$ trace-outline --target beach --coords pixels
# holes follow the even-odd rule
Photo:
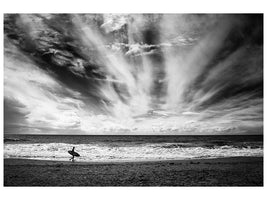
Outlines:
[[[4,159],[4,186],[263,186],[263,157],[230,157],[226,158],[202,159],[178,160],[154,161],[130,162],[80,162],[54,161],[25,159],[11,159],[13,158]]]

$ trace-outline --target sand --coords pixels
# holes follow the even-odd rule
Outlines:
[[[76,163],[57,161],[32,160],[22,159],[4,159],[4,186],[263,186],[263,157],[236,157],[234,158],[202,159],[196,160],[159,161],[139,162],[96,163],[74,162]]]

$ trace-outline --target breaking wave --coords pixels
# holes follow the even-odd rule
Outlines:
[[[71,157],[68,153],[72,146],[75,146],[81,157],[77,158],[77,161],[103,162],[114,161],[137,161],[160,160],[175,160],[192,159],[196,158],[200,159],[211,158],[231,157],[246,156],[263,156],[263,150],[262,146],[250,147],[252,146],[234,146],[230,145],[218,146],[199,146],[185,145],[185,143],[163,143],[153,144],[149,143],[145,144],[136,144],[128,146],[118,145],[96,144],[80,144],[52,143],[43,144],[42,142],[38,144],[4,144],[4,158],[19,158],[32,159],[51,160],[66,161]]]

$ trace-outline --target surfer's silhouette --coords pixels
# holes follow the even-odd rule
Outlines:
[[[67,152],[72,155],[72,158],[70,159],[73,163],[74,161],[74,157],[79,157],[80,155],[76,152],[74,151],[75,147],[72,147],[74,148],[70,151]]]

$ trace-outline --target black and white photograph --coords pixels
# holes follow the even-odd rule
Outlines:
[[[263,13],[22,13],[3,13],[3,20],[3,105],[3,187],[18,186],[99,186],[155,187],[170,186],[182,187],[205,186],[213,187],[224,186],[263,186],[263,28]]]

